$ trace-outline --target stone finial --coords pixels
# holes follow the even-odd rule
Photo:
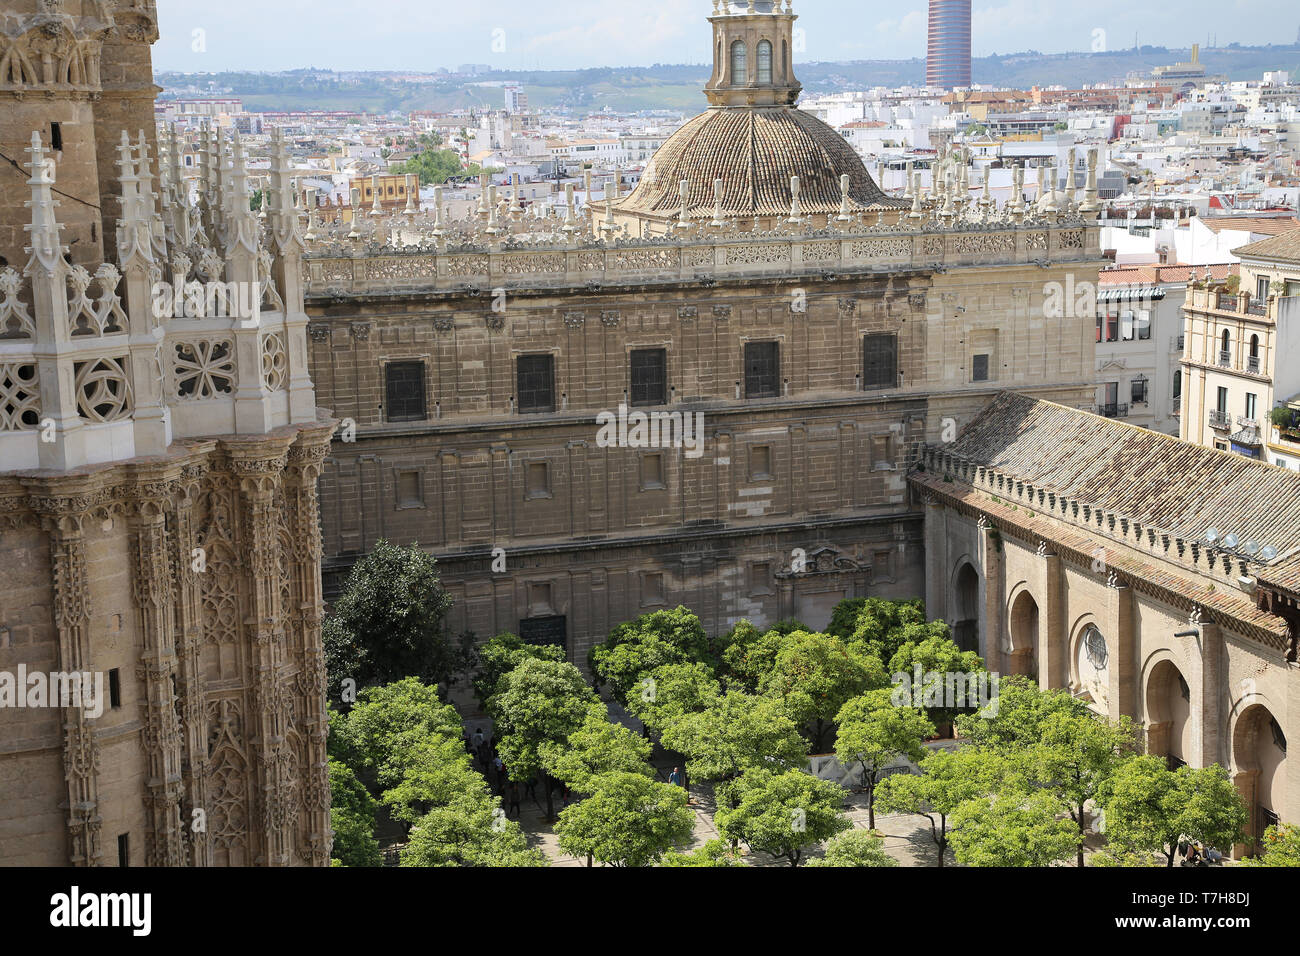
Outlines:
[[[791,211],[787,222],[791,224],[797,224],[802,221],[801,216],[800,192],[801,188],[799,176],[795,175],[790,178],[790,187],[792,199],[791,204]]]
[[[840,178],[840,187],[841,199],[840,210],[835,220],[844,224],[852,220],[849,194],[851,183],[851,177],[847,174],[842,174]]]
[[[1097,173],[1098,151],[1095,147],[1088,151],[1088,171],[1085,189],[1085,197],[1083,202],[1080,206],[1080,210],[1090,221],[1096,221],[1099,208],[1097,184]]]
[[[721,227],[726,224],[722,217],[722,206],[724,186],[724,181],[720,178],[716,178],[713,183],[714,200],[715,202],[714,217],[710,225],[716,227]]]
[[[686,230],[690,228],[689,216],[690,218],[689,207],[690,184],[688,179],[682,179],[679,183],[680,211],[677,226],[678,230]]]
[[[572,234],[576,228],[575,221],[574,198],[574,188],[572,183],[565,183],[565,193],[566,207],[564,224],[561,231]]]
[[[434,187],[434,201],[435,215],[432,233],[435,239],[440,240],[445,234],[443,216],[443,187],[440,185]]]
[[[31,223],[23,228],[29,233],[31,243],[27,250],[32,254],[33,262],[28,265],[29,273],[33,263],[39,263],[48,273],[57,274],[61,283],[64,264],[62,258],[64,248],[60,239],[61,226],[55,214],[58,203],[53,197],[52,188],[56,180],[55,162],[45,155],[39,132],[32,132],[31,145],[26,151],[32,159],[29,164],[33,174],[27,183],[31,188],[31,200],[26,204],[31,210]]]

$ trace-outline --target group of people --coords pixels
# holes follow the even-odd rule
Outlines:
[[[1223,853],[1212,847],[1206,847],[1198,841],[1182,841],[1179,845],[1179,855],[1183,857],[1180,865],[1187,866],[1197,866],[1220,865],[1223,860]]]
[[[540,803],[537,796],[538,776],[534,776],[522,783],[510,779],[507,769],[497,749],[495,740],[479,726],[471,735],[468,728],[464,731],[463,738],[467,751],[476,761],[483,775],[488,781],[494,793],[501,797],[506,809],[506,816],[517,818],[521,815],[521,802],[525,796],[540,808]],[[566,785],[555,784],[563,793],[563,804],[567,805],[571,793]]]

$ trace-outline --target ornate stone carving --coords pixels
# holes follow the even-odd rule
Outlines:
[[[30,430],[39,427],[41,411],[38,367],[34,360],[0,364],[0,431]]]
[[[97,423],[118,421],[129,416],[132,410],[132,392],[127,374],[124,369],[126,356],[114,358],[108,357],[74,363],[74,380],[78,409],[82,417]]]
[[[282,337],[279,333],[272,332],[264,335],[261,341],[261,372],[263,385],[269,391],[274,392],[282,390],[288,386],[288,358]]]
[[[237,375],[233,343],[228,339],[201,339],[190,342],[177,342],[173,344],[175,356],[172,366],[173,376],[173,395],[179,400],[201,400],[232,394],[237,383]]]

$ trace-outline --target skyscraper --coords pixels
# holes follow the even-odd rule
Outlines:
[[[928,86],[947,89],[971,86],[971,0],[930,0],[929,7],[926,82]]]

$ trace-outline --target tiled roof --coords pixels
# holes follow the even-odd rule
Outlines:
[[[1257,628],[1256,635],[1280,650],[1285,647],[1287,635],[1285,621],[1260,607],[1244,593],[1225,588],[1212,586],[1210,582],[1160,566],[1149,560],[1114,549],[1106,549],[1107,567],[1147,586],[1178,595],[1208,611]],[[1095,556],[1098,539],[1051,516],[1032,513],[965,484],[945,481],[942,476],[932,473],[915,473],[908,479],[939,498],[976,508],[994,518],[1021,529],[1029,536],[1049,540],[1088,558]]]
[[[1295,590],[1300,583],[1300,474],[1234,454],[1207,448],[1101,416],[1007,392],[996,397],[944,450],[1041,487],[1190,541],[1202,540],[1211,526],[1222,534],[1235,533],[1243,546],[1248,541],[1276,547],[1279,557],[1268,565],[1256,565],[1258,578]]]
[[[1121,267],[1101,270],[1099,276],[1099,286],[1116,285],[1176,283],[1185,283],[1189,275],[1194,273],[1197,280],[1203,279],[1207,266],[1182,264],[1164,265],[1147,264],[1147,265]],[[1235,263],[1229,264],[1214,264],[1209,266],[1213,281],[1222,281],[1230,275],[1239,273],[1239,265]]]
[[[689,181],[689,209],[693,215],[712,216],[715,208],[714,180],[723,180],[722,212],[727,217],[786,216],[792,207],[791,176],[799,176],[802,214],[837,214],[841,206],[840,175],[850,175],[850,205],[855,209],[906,207],[906,202],[887,198],[869,174],[854,149],[834,129],[810,114],[791,107],[763,108],[713,108],[691,120],[667,139],[656,153],[639,185],[617,208],[627,212],[669,215],[681,209],[679,185],[682,179]]]
[[[1300,227],[1289,232],[1269,237],[1232,250],[1234,255],[1293,261],[1300,262]]]
[[[1200,222],[1209,229],[1217,233],[1225,230],[1242,231],[1271,236],[1277,236],[1300,228],[1300,221],[1293,217],[1214,216],[1200,218]]]

